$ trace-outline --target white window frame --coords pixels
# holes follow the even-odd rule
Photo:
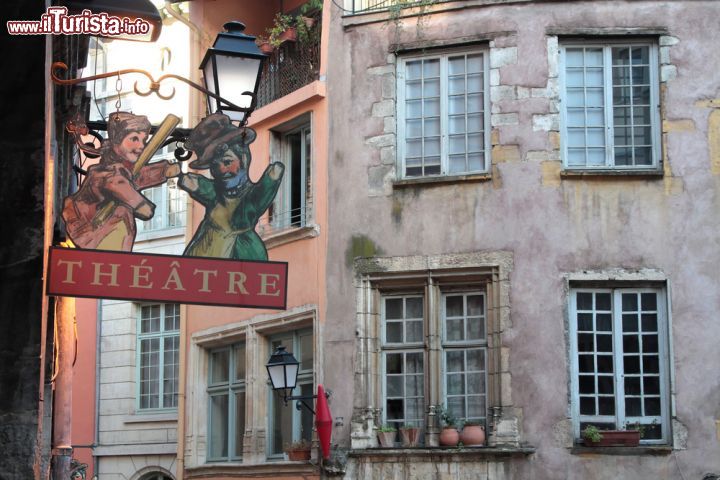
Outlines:
[[[487,338],[488,334],[487,329],[487,295],[483,289],[470,290],[443,292],[441,298],[441,303],[442,315],[441,319],[442,337],[442,382],[441,386],[443,402],[443,405],[448,406],[448,393],[446,388],[447,382],[447,352],[454,351],[482,350],[484,359],[483,372],[484,392],[480,395],[484,397],[485,407],[482,417],[458,417],[467,420],[480,422],[487,426],[488,397],[488,345]],[[447,304],[445,300],[447,296],[457,296],[462,294],[465,304],[468,295],[480,295],[483,299],[483,310],[482,314],[483,334],[483,338],[475,340],[471,340],[451,341],[447,339],[447,330],[446,326],[447,314],[446,310]],[[470,395],[467,390],[467,378],[465,378],[465,395],[466,400]],[[464,369],[464,374],[467,375],[468,371]],[[467,402],[464,407],[467,413]],[[467,320],[467,314],[464,319]]]
[[[246,355],[246,347],[245,342],[239,342],[225,347],[212,349],[208,353],[208,384],[206,392],[208,399],[208,432],[207,463],[221,462],[242,461],[242,448],[239,452],[239,455],[235,455],[236,450],[237,424],[237,406],[236,393],[245,393],[245,402],[247,406],[247,399],[246,378],[237,378],[236,364],[236,355],[242,350],[242,355]],[[211,446],[213,417],[212,416],[212,394],[221,394],[226,393],[228,397],[227,434],[228,455],[224,457],[212,457]],[[212,375],[212,370],[214,366],[214,353],[228,351],[228,381],[211,385]],[[247,377],[247,360],[246,363],[246,375]]]
[[[315,383],[314,376],[315,352],[313,352],[313,369],[301,369],[302,365],[301,359],[302,355],[300,336],[310,334],[313,347],[315,341],[312,328],[303,328],[273,335],[267,340],[271,351],[275,351],[272,347],[273,342],[281,342],[280,345],[292,347],[287,350],[293,352],[293,356],[300,362],[296,387],[289,395],[300,395],[302,386],[310,385],[313,395]],[[268,390],[267,441],[267,450],[266,454],[268,460],[283,460],[284,452],[273,452],[275,440],[274,427],[274,410],[277,403],[282,401],[278,393],[272,390],[272,385],[268,378],[267,384]],[[302,432],[302,416],[309,414],[302,406],[300,411],[296,407],[295,401],[288,401],[288,405],[281,407],[288,409],[292,417],[292,442],[300,441]],[[312,441],[312,431],[306,433],[306,440]],[[283,342],[291,341],[292,345]]]
[[[142,240],[143,234],[151,232],[157,232],[179,228],[184,229],[187,222],[187,193],[179,187],[177,179],[173,178],[159,185],[145,189],[141,193],[147,197],[156,204],[154,215],[150,220],[142,220],[136,219],[138,235],[138,240]],[[155,155],[153,156],[152,161],[168,160],[173,162],[174,158],[174,154],[167,145]],[[174,213],[178,219],[177,225],[169,225],[170,219],[169,207],[172,200],[175,200],[182,209]],[[168,182],[173,182],[173,188],[176,192],[177,197],[171,200],[171,193]],[[160,191],[160,201],[155,201],[154,196],[149,193],[152,191]],[[160,218],[159,226],[153,228],[153,224]]]
[[[491,166],[491,147],[490,138],[491,132],[490,113],[489,48],[473,48],[442,50],[426,55],[410,55],[399,58],[397,68],[397,100],[396,104],[397,124],[397,130],[398,178],[407,179],[412,179],[489,173]],[[483,54],[483,147],[484,169],[449,173],[449,161],[448,144],[449,140],[448,113],[448,58],[455,55]],[[406,176],[405,147],[406,130],[405,125],[405,88],[406,64],[410,61],[440,59],[440,124],[441,146],[440,154],[441,170],[439,174]]]
[[[183,348],[179,345],[180,329],[180,315],[179,304],[165,303],[159,304],[149,304],[139,305],[137,320],[136,376],[137,380],[136,411],[144,413],[149,413],[177,411],[177,396],[179,393],[179,349],[177,350],[178,360],[176,371],[178,377],[173,380],[177,388],[175,406],[164,406],[165,363],[165,340],[176,336],[178,340],[178,348]],[[158,353],[159,357],[158,370],[158,407],[142,407],[142,371],[143,365],[142,352],[142,344],[144,340],[159,339],[159,349]],[[160,329],[158,332],[142,333],[142,312],[144,308],[151,308],[155,306],[160,306],[160,318],[159,316]],[[166,309],[168,305],[173,305],[177,310],[178,330],[165,330]]]
[[[569,327],[571,390],[571,410],[574,435],[577,440],[581,437],[580,423],[607,421],[610,417],[614,417],[617,429],[622,429],[639,421],[649,423],[655,420],[662,428],[662,439],[641,439],[642,444],[668,444],[671,438],[670,429],[670,372],[669,349],[669,323],[666,291],[665,287],[650,287],[642,288],[627,286],[619,286],[603,288],[572,286],[569,293]],[[660,395],[660,416],[630,417],[625,416],[624,373],[623,356],[618,353],[623,351],[622,309],[621,297],[622,293],[655,293],[657,318]],[[615,415],[611,416],[580,416],[579,369],[578,353],[577,292],[600,293],[610,293],[611,297],[613,352],[613,362],[615,409]]]
[[[573,41],[561,42],[560,47],[559,70],[559,79],[561,104],[560,113],[561,151],[563,167],[566,170],[590,171],[594,170],[647,171],[657,171],[661,169],[662,150],[661,137],[660,104],[659,52],[657,42],[650,40],[626,39],[610,41]],[[622,46],[635,47],[640,46],[649,47],[650,103],[651,149],[652,161],[651,165],[615,165],[614,149],[615,145],[613,110],[612,48]],[[568,153],[567,91],[566,84],[566,52],[568,48],[585,48],[588,47],[603,47],[603,71],[605,138],[605,165],[570,165]]]
[[[457,416],[458,420],[472,420],[486,424],[489,404],[488,384],[487,317],[487,293],[485,284],[444,288],[439,286],[419,292],[415,290],[405,294],[388,294],[380,296],[381,378],[387,379],[387,354],[398,353],[423,353],[423,370],[424,410],[429,406],[429,390],[433,384],[438,385],[442,404],[447,406],[446,381],[447,377],[446,360],[446,351],[464,351],[472,349],[482,349],[484,353],[484,384],[485,410],[482,417],[467,419],[463,416]],[[447,341],[445,331],[446,307],[445,300],[447,296],[460,296],[465,298],[469,295],[481,295],[483,299],[483,312],[482,317],[484,338],[480,340]],[[423,341],[409,343],[401,342],[386,342],[386,299],[406,298],[423,298]],[[440,377],[434,381],[431,377],[433,371],[429,361],[429,350],[428,335],[439,334],[442,340],[440,351],[440,362],[441,368]],[[389,420],[387,416],[387,383],[384,379],[381,383],[382,413],[382,423],[403,423],[398,420]],[[435,288],[439,289],[440,305],[431,306],[425,295],[434,295]],[[424,414],[422,419],[410,419],[411,423],[421,422],[420,428],[424,428]]]
[[[309,224],[312,217],[312,192],[307,191],[312,188],[312,160],[314,155],[313,134],[312,123],[309,119],[300,126],[279,134],[280,161],[285,167],[283,178],[277,196],[273,203],[273,209],[271,224],[274,230],[305,227]],[[289,146],[288,136],[300,133],[300,183],[301,187],[299,221],[292,221],[296,215],[292,208],[292,191],[293,187],[292,166],[292,153]],[[308,179],[308,169],[311,173]],[[310,153],[308,158],[308,147]]]

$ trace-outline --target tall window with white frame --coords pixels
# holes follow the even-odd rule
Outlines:
[[[405,178],[444,175],[454,175],[487,172],[489,167],[489,141],[488,72],[488,56],[484,50],[473,50],[402,58],[398,65],[398,142],[401,176]]]
[[[178,392],[179,348],[180,311],[178,304],[141,305],[140,312],[138,339],[138,356],[139,384],[138,407],[140,411],[150,411],[177,408]]]
[[[442,303],[440,307],[426,311],[425,295],[385,295],[382,300],[382,306],[383,416],[383,421],[397,429],[403,426],[423,427],[429,392],[426,388],[433,383],[440,385],[440,397],[450,413],[461,421],[485,424],[487,403],[486,384],[486,321],[484,292],[473,292],[448,290],[441,293]],[[431,382],[429,376],[433,370],[427,367],[431,353],[428,338],[435,335],[441,337],[440,362],[443,377],[437,382]]]
[[[570,43],[563,44],[561,50],[561,74],[562,96],[561,123],[564,165],[565,169],[595,169],[648,170],[659,168],[660,154],[659,88],[657,48],[654,43],[643,41]]]
[[[270,217],[271,225],[274,230],[306,226],[312,214],[312,193],[311,189],[312,181],[312,135],[310,123],[306,123],[287,132],[275,134],[279,141],[280,159],[286,167],[281,186],[271,209]]]
[[[571,290],[570,307],[571,317],[570,321],[572,360],[572,406],[575,434],[578,439],[586,426],[594,425],[601,429],[630,429],[642,427],[644,443],[665,443],[669,440],[668,395],[668,341],[665,290],[660,288],[576,288]]]
[[[285,447],[290,444],[302,440],[310,442],[312,438],[313,420],[312,413],[305,408],[297,409],[294,400],[285,405],[278,393],[272,391],[272,387],[268,382],[269,402],[268,429],[269,437],[267,454],[269,459],[282,457]],[[293,354],[299,362],[299,368],[296,388],[291,395],[309,396],[314,394],[314,379],[313,368],[314,358],[312,329],[308,328],[276,335],[270,338],[270,350],[274,351],[280,346],[285,346],[287,351]],[[309,400],[309,405],[313,405],[313,401]]]
[[[209,419],[207,460],[212,461],[236,461],[242,459],[243,447],[243,438],[245,427],[245,416],[246,390],[245,386],[246,368],[246,351],[244,343],[239,343],[231,346],[213,350],[209,354],[209,370],[207,391],[209,399]]]
[[[484,424],[487,410],[486,377],[486,354],[487,344],[486,340],[485,297],[483,293],[447,293],[443,295],[443,313],[442,317],[443,329],[444,370],[445,374],[444,392],[445,402],[449,411],[456,417],[468,422],[475,422]]]

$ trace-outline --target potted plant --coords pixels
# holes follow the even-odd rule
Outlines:
[[[310,460],[311,454],[311,443],[303,438],[302,440],[294,442],[286,446],[285,451],[290,461],[306,461]]]
[[[584,445],[593,447],[602,446],[638,446],[641,436],[641,432],[639,429],[633,430],[601,430],[593,425],[588,425],[582,432],[582,436]]]
[[[400,428],[400,432],[402,441],[404,447],[416,447],[419,442],[419,437],[420,429],[412,424],[407,424]]]
[[[460,440],[464,446],[483,446],[486,438],[483,426],[477,422],[468,421],[464,423],[460,436]]]
[[[291,16],[281,13],[276,13],[273,26],[266,31],[267,32],[270,44],[276,48],[286,41],[297,41],[297,32],[296,28],[293,24],[293,19]]]
[[[380,446],[386,448],[390,448],[394,447],[394,445],[397,429],[391,425],[382,425],[378,430],[378,439]]]
[[[304,24],[307,30],[311,29],[315,25],[316,19],[312,15],[317,13],[322,10],[322,0],[309,0],[300,8],[300,12],[298,18],[298,27],[300,22]]]
[[[460,440],[459,433],[456,428],[457,420],[451,412],[449,412],[445,406],[440,406],[439,409],[440,417],[444,425],[439,438],[440,445],[445,446],[457,446]]]
[[[259,34],[256,38],[255,42],[258,46],[261,52],[265,54],[270,54],[274,51],[275,47],[271,44],[268,37],[260,35]]]

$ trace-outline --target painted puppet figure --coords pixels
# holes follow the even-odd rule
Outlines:
[[[209,169],[212,179],[193,173],[183,175],[179,182],[180,187],[205,207],[205,216],[183,254],[189,256],[212,257],[251,260],[267,260],[267,252],[263,242],[255,230],[257,222],[273,201],[283,176],[284,166],[280,163],[271,163],[257,182],[251,182],[248,176],[251,159],[249,144],[254,141],[256,134],[252,129],[233,126],[226,115],[214,114],[205,118],[191,133],[185,147],[197,153],[197,158],[189,166],[195,169]]]
[[[62,215],[65,222],[68,236],[80,248],[126,251],[132,250],[136,234],[135,218],[146,220],[153,217],[155,205],[147,198],[141,194],[140,190],[162,184],[169,178],[180,175],[180,166],[165,161],[136,165],[144,150],[151,126],[147,117],[124,112],[110,114],[108,125],[108,139],[103,143],[100,163],[90,167],[81,188],[75,193],[65,199]]]

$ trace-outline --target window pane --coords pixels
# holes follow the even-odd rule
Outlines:
[[[240,381],[244,381],[246,374],[246,355],[245,344],[239,344],[234,348],[235,366],[235,380]]]
[[[289,402],[286,407],[278,394],[274,393],[271,423],[272,427],[272,448],[271,453],[275,454],[279,454],[283,452],[283,448],[285,444],[293,443],[293,412],[295,408],[294,402]]]
[[[464,353],[462,350],[454,351],[446,351],[446,368],[448,372],[460,372],[464,371]]]
[[[225,394],[221,395],[210,395],[210,421],[209,444],[209,458],[226,458],[228,454],[228,396]]]
[[[229,378],[229,360],[230,350],[224,350],[216,351],[211,353],[211,371],[209,383],[211,384],[224,383],[228,382]]]
[[[402,322],[386,322],[386,342],[391,343],[403,343],[403,326]]]
[[[165,337],[164,340],[163,370],[163,403],[161,408],[172,408],[177,407],[178,383],[179,361],[179,335],[173,335],[175,336]]]

